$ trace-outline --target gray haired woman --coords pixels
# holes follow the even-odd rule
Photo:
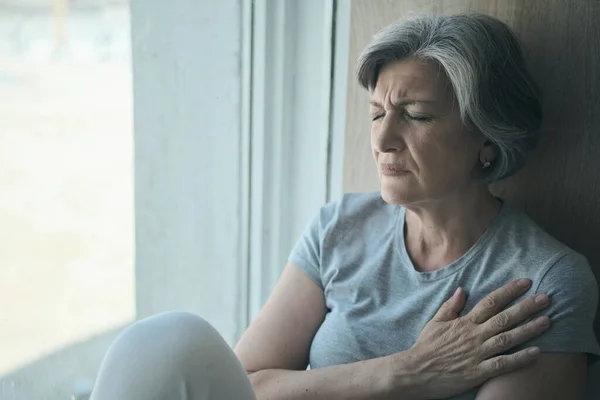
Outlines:
[[[358,82],[370,92],[371,144],[382,187],[377,193],[347,194],[339,201],[325,205],[310,224],[292,252],[275,291],[232,352],[214,329],[199,317],[181,313],[166,313],[134,324],[115,343],[104,360],[92,400],[205,399],[444,399],[575,399],[583,397],[587,356],[600,354],[592,326],[597,304],[597,284],[585,258],[545,233],[527,217],[491,194],[487,184],[513,174],[523,165],[527,152],[535,146],[542,117],[540,95],[525,66],[518,42],[506,25],[487,16],[471,14],[450,16],[422,15],[395,22],[377,34],[358,60]]]

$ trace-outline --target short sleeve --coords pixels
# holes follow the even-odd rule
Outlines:
[[[288,261],[300,268],[322,289],[324,288],[321,272],[321,251],[324,232],[327,226],[332,219],[336,205],[333,203],[328,203],[321,208],[308,224],[293,248],[289,256]]]
[[[572,253],[563,257],[550,267],[539,282],[536,292],[546,294],[551,298],[551,305],[544,312],[551,320],[551,326],[548,331],[525,344],[527,347],[538,346],[542,352],[573,353],[586,353],[593,356],[589,360],[597,360],[600,355],[600,348],[594,333],[593,324],[598,304],[598,286],[587,260],[582,256],[576,253]]]

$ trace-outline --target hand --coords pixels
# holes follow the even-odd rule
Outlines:
[[[471,312],[461,318],[457,316],[464,307],[467,297],[460,287],[452,297],[444,303],[436,315],[424,328],[415,344],[409,351],[412,361],[413,371],[425,378],[423,397],[432,399],[450,397],[480,385],[489,379],[527,366],[535,362],[540,349],[534,347],[507,355],[499,355],[539,335],[549,327],[551,321],[545,315],[516,328],[511,329],[548,306],[549,298],[545,295],[539,295],[528,298],[503,311],[506,306],[529,289],[531,282],[527,279],[516,280],[493,292],[478,303]]]

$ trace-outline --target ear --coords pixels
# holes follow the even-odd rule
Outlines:
[[[497,149],[495,145],[489,140],[485,140],[481,149],[480,152],[479,159],[480,157],[480,162],[483,166],[486,162],[493,164],[494,161],[497,155]]]

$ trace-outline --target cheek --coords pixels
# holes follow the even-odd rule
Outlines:
[[[422,131],[410,136],[409,140],[407,140],[407,146],[415,163],[419,166],[420,169],[430,169],[443,160],[445,153],[442,145],[436,137],[435,132]]]
[[[470,178],[472,171],[473,146],[467,141],[454,135],[448,135],[447,138],[451,140],[434,138],[423,142],[419,154],[421,158],[422,167],[428,179],[438,182],[456,183]]]
[[[375,142],[375,133],[373,128],[372,126],[370,133],[370,144],[372,153],[375,160],[377,161],[377,160],[379,153],[376,149]]]
[[[462,164],[461,156],[455,151],[454,144],[449,135],[444,135],[448,132],[437,132],[432,129],[414,136],[410,144],[411,152],[412,157],[419,170],[419,174],[425,179],[439,181],[443,180],[446,181],[454,175],[461,173],[462,168],[457,168],[459,164]]]
[[[369,135],[369,139],[372,150],[374,147],[375,129],[375,128],[373,123],[372,122]]]

